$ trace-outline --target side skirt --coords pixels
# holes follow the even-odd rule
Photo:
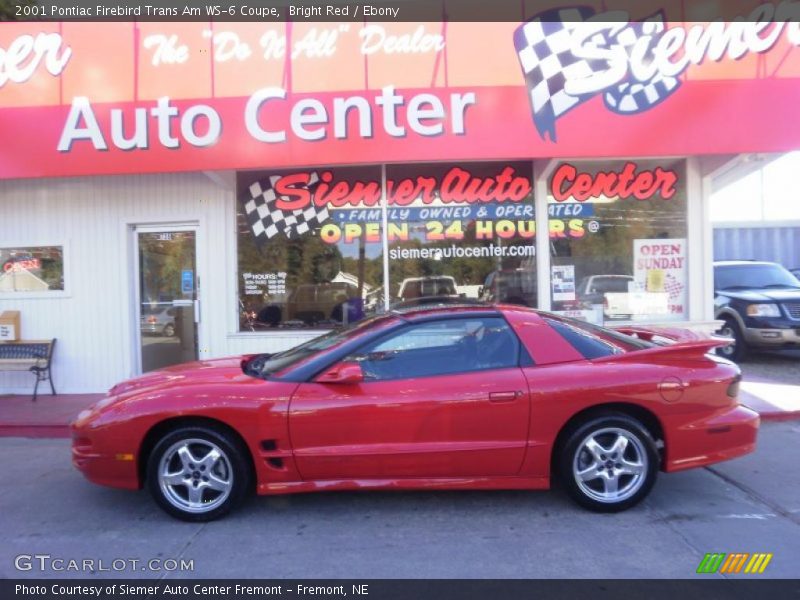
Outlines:
[[[256,492],[260,495],[268,495],[313,492],[367,490],[404,491],[417,490],[545,490],[550,488],[549,478],[503,477],[478,477],[476,478],[413,478],[391,479],[358,479],[284,482],[263,482],[258,484]]]

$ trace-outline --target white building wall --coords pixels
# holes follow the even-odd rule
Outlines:
[[[135,224],[198,224],[198,267],[201,299],[200,358],[210,358],[234,354],[283,350],[316,334],[294,332],[238,334],[235,262],[235,214],[233,177],[213,178],[201,173],[0,181],[0,245],[65,245],[65,293],[0,295],[0,310],[21,310],[23,340],[58,338],[53,361],[54,380],[58,393],[103,392],[116,382],[136,374],[136,328],[131,227]],[[31,393],[34,376],[25,372],[0,372],[0,393]]]
[[[199,356],[203,358],[283,350],[318,335],[319,331],[278,331],[259,333],[239,333],[236,265],[235,178],[233,172],[0,181],[0,245],[65,245],[65,292],[19,295],[0,294],[0,310],[21,310],[23,339],[58,339],[52,368],[57,391],[65,393],[102,392],[120,380],[136,375],[138,318],[133,277],[133,225],[197,224],[198,228],[197,275],[199,279],[200,303]],[[707,205],[708,176],[691,159],[689,163],[689,314],[691,320],[681,326],[708,331],[714,331],[711,271],[711,233]],[[0,372],[0,393],[31,393],[33,382],[31,373]],[[549,289],[547,239],[539,241],[540,289]],[[537,211],[539,230],[547,230],[546,201]],[[541,198],[545,171],[537,170],[537,189]]]

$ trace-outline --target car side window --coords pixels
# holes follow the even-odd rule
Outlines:
[[[505,320],[499,317],[446,319],[410,325],[362,348],[347,359],[361,363],[366,381],[378,381],[425,377],[519,366],[520,342]]]

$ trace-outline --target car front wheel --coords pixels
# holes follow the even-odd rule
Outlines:
[[[560,475],[567,492],[581,506],[597,512],[617,512],[630,508],[645,498],[654,485],[659,465],[659,455],[652,436],[636,419],[621,414],[595,417],[577,427],[567,438],[560,455]]]
[[[156,445],[150,455],[147,468],[147,481],[149,490],[160,507],[172,516],[189,521],[208,521],[221,517],[242,501],[249,487],[249,464],[240,445],[228,434],[210,427],[200,426],[190,426],[174,430],[163,437]]]

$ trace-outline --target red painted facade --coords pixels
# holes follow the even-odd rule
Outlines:
[[[674,91],[633,111],[606,95],[633,81],[658,83],[661,74],[636,75],[644,68],[622,50],[608,30],[603,57],[591,83],[573,81],[594,91],[573,96],[577,104],[545,125],[535,123],[531,81],[526,81],[515,41],[522,24],[537,16],[522,9],[503,23],[350,23],[345,27],[322,23],[0,23],[0,126],[4,141],[0,154],[0,179],[130,173],[295,167],[314,165],[449,160],[455,161],[566,157],[675,156],[796,150],[800,127],[795,115],[800,95],[800,58],[796,27],[785,22],[714,25],[680,22],[683,15],[667,7],[668,22],[658,36],[639,35],[648,54],[666,46],[666,35],[680,48],[659,64],[659,70],[677,72]],[[644,15],[629,14],[633,29]],[[607,3],[585,2],[601,12]],[[341,107],[348,102],[357,104],[348,111]]]

